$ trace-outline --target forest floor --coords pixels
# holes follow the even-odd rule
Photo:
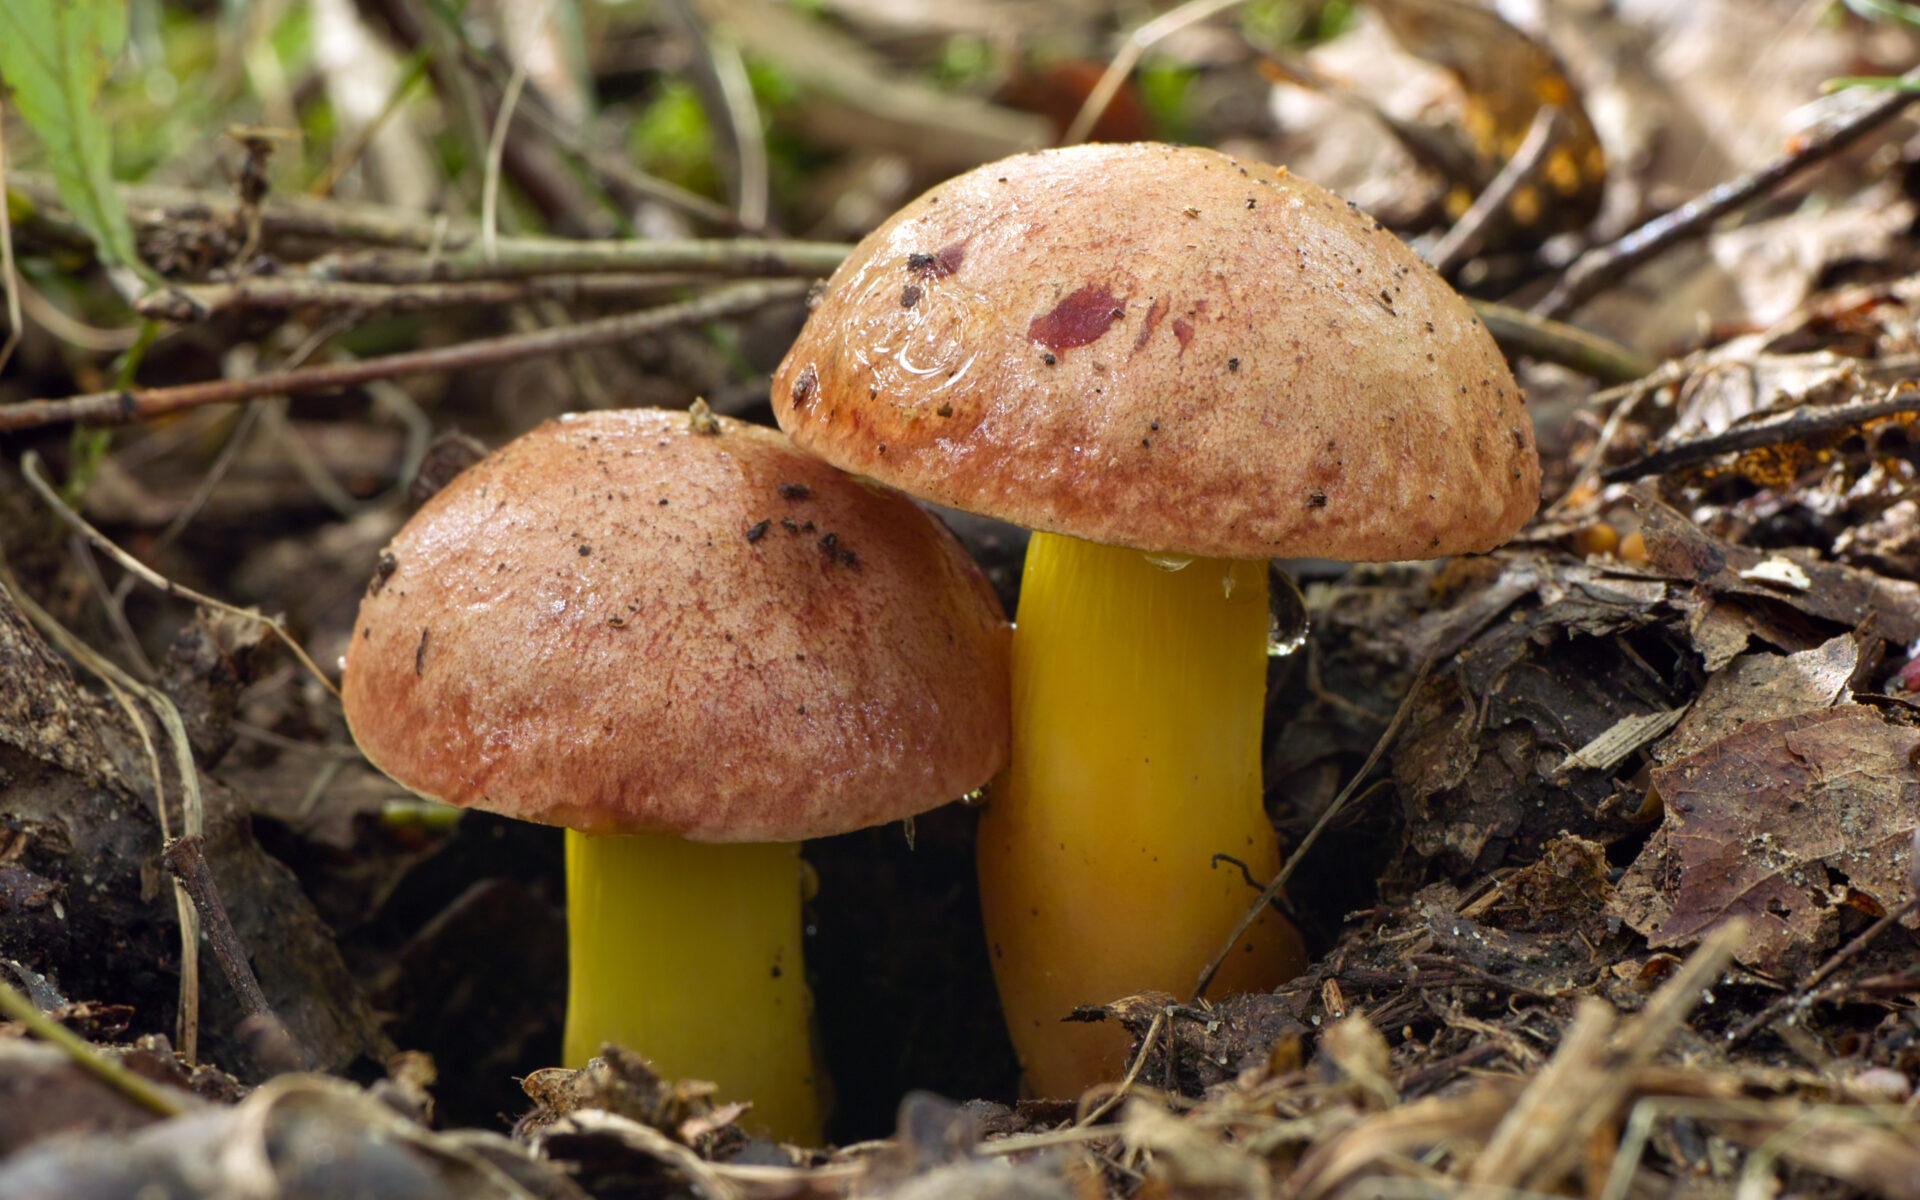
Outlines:
[[[204,4],[151,4],[89,116],[60,126],[110,138],[118,183],[77,181],[44,125],[7,111],[9,291],[25,321],[0,374],[0,1181],[0,1196],[768,1196],[1049,1197],[1920,1195],[1920,239],[1920,128],[1897,82],[1920,48],[1908,6],[1708,0],[1674,6],[1540,2],[1524,32],[1483,8],[1424,0],[1316,6],[1188,4],[1142,28],[1132,6],[686,0],[647,7],[510,2],[455,22],[420,0],[261,6],[229,29]],[[559,831],[417,801],[355,751],[334,688],[359,599],[408,513],[473,456],[567,410],[691,404],[771,425],[767,380],[806,316],[805,293],[869,227],[926,187],[976,164],[1063,140],[1119,46],[1145,47],[1091,132],[1098,140],[1177,139],[1287,166],[1376,214],[1476,302],[1529,397],[1544,473],[1541,511],[1510,544],[1485,556],[1372,567],[1293,561],[1310,633],[1270,668],[1264,782],[1311,967],[1271,995],[1115,997],[1104,1015],[1135,1035],[1127,1076],[1075,1098],[1023,1099],[978,921],[971,806],[809,844],[808,976],[835,1101],[826,1147],[779,1147],[749,1135],[734,1100],[616,1053],[577,1073],[558,1069],[567,972]],[[1013,527],[953,519],[1011,613],[1026,539]]]

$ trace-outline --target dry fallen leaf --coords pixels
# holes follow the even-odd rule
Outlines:
[[[1839,905],[1850,887],[1889,911],[1905,900],[1910,838],[1920,819],[1920,730],[1888,722],[1873,707],[1847,705],[1749,725],[1653,772],[1654,785],[1666,803],[1666,819],[1620,883],[1612,910],[1657,948],[1691,943],[1729,917],[1747,917],[1750,926],[1736,956],[1746,965],[1764,972],[1789,972],[1807,967],[1835,942]]]
[[[1463,133],[1471,167],[1469,177],[1453,179],[1445,201],[1450,216],[1457,218],[1521,146],[1538,111],[1549,105],[1558,111],[1557,128],[1530,176],[1512,191],[1505,208],[1510,231],[1541,234],[1584,227],[1597,212],[1606,175],[1606,157],[1578,91],[1553,51],[1488,8],[1430,0],[1375,0],[1374,6],[1396,38],[1423,59],[1438,64],[1454,77],[1464,93]]]

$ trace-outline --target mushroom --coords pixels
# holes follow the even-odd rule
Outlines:
[[[437,800],[565,827],[571,971],[563,1057],[576,1067],[610,1040],[638,1049],[667,1077],[697,1076],[756,1106],[749,1124],[793,1141],[819,1136],[801,948],[801,841],[907,817],[976,789],[1007,760],[1007,621],[980,571],[939,524],[899,494],[853,480],[768,430],[697,412],[627,411],[574,416],[542,425],[460,474],[410,520],[387,549],[360,609],[343,675],[346,718],[368,759],[411,790]]]
[[[1538,461],[1521,394],[1491,337],[1459,297],[1379,222],[1324,190],[1272,167],[1204,149],[1107,144],[1032,153],[982,167],[928,190],[863,240],[828,282],[772,386],[777,419],[803,449],[925,499],[1033,528],[1013,643],[1014,739],[1011,767],[991,788],[979,835],[979,867],[989,944],[1011,1032],[1034,1091],[1063,1096],[1118,1070],[1122,1041],[1099,1027],[1057,1025],[1072,1008],[1154,988],[1185,995],[1255,895],[1236,863],[1262,883],[1277,869],[1277,847],[1262,805],[1260,741],[1267,635],[1267,561],[1274,556],[1393,561],[1491,549],[1524,523],[1538,502]],[[1299,969],[1298,939],[1270,913],[1229,955],[1218,980],[1227,988],[1268,988]]]

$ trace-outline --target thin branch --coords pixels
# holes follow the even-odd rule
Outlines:
[[[259,208],[263,239],[270,245],[279,239],[302,238],[327,245],[354,244],[427,252],[441,245],[461,249],[477,238],[477,229],[469,223],[421,216],[401,210],[293,194],[270,195]],[[230,191],[125,183],[117,185],[136,233],[149,234],[172,231],[194,224],[230,225],[238,219],[242,204]],[[61,204],[55,184],[49,175],[21,172],[11,177],[9,186],[33,204],[33,222],[63,235],[78,235],[78,229]]]
[[[1492,301],[1469,299],[1468,303],[1502,349],[1509,356],[1524,355],[1573,369],[1606,384],[1626,383],[1644,377],[1656,367],[1653,361],[1615,342],[1572,325]]]
[[[559,328],[266,375],[161,388],[90,393],[54,400],[33,400],[0,407],[0,433],[66,422],[129,423],[208,404],[244,402],[272,395],[329,391],[408,374],[482,368],[543,356],[615,344],[665,329],[735,315],[803,295],[807,285],[802,281],[768,281],[735,285],[686,302]]]
[[[312,265],[313,277],[347,281],[396,284],[518,278],[556,274],[660,271],[689,271],[731,276],[818,276],[831,273],[852,248],[844,244],[789,240],[618,240],[576,241],[546,238],[501,238],[491,255],[475,247],[443,257],[386,253],[367,253],[325,257]]]
[[[1703,234],[1713,222],[1775,188],[1806,167],[1825,161],[1896,117],[1920,96],[1911,91],[1896,90],[1837,120],[1820,132],[1803,137],[1792,150],[1749,174],[1713,188],[1679,208],[1646,223],[1611,244],[1590,250],[1576,260],[1552,291],[1533,307],[1534,313],[1561,318],[1640,265],[1682,240]],[[1920,83],[1920,67],[1900,77],[1903,84]]]
[[[35,287],[24,277],[15,275],[14,282],[21,310],[25,316],[55,338],[79,349],[102,354],[120,354],[140,344],[143,334],[140,323],[116,327],[105,327],[90,325],[68,314]]]
[[[1504,208],[1520,185],[1533,175],[1561,127],[1563,114],[1556,105],[1547,104],[1537,110],[1521,144],[1460,218],[1433,249],[1429,257],[1432,267],[1442,275],[1448,275],[1463,261],[1479,250],[1487,226]]]
[[[541,299],[562,302],[633,299],[686,288],[711,278],[691,273],[620,273],[616,274],[557,275],[518,280],[474,280],[457,283],[388,284],[344,282],[296,276],[253,276],[227,283],[177,285],[150,294],[135,303],[134,310],[144,317],[194,323],[230,311],[254,312],[314,308],[353,310],[357,312],[405,312],[479,306],[494,307]]]
[[[1883,400],[1830,406],[1796,408],[1767,420],[1740,425],[1716,434],[1685,441],[1631,462],[1602,470],[1598,476],[1603,483],[1623,482],[1692,466],[1723,454],[1785,444],[1809,437],[1839,433],[1870,422],[1897,416],[1920,413],[1920,387],[1895,385],[1894,393]]]
[[[1213,959],[1202,969],[1189,1003],[1199,1003],[1220,968],[1241,938],[1266,909],[1277,899],[1306,854],[1332,822],[1391,745],[1408,718],[1421,685],[1434,666],[1434,657],[1428,656],[1415,674],[1401,703],[1365,761],[1312,827],[1253,905],[1249,907]]]
[[[1889,911],[1828,958],[1817,970],[1795,989],[1778,997],[1764,1009],[1727,1034],[1725,1039],[1730,1046],[1740,1044],[1790,1010],[1803,1011],[1810,1007],[1818,995],[1816,988],[1836,971],[1864,951],[1890,927],[1920,909],[1920,829],[1911,838],[1909,857],[1909,898],[1896,908]]]
[[[1599,465],[1622,427],[1644,398],[1665,384],[1650,383],[1646,386],[1627,389],[1612,409],[1571,481],[1559,497],[1542,509],[1542,519],[1558,518],[1566,513],[1577,497],[1586,495],[1598,479]]]
[[[1775,998],[1768,1006],[1725,1035],[1727,1045],[1738,1045],[1789,1012],[1804,1012],[1824,996],[1818,985],[1835,971],[1863,951],[1895,923],[1912,915],[1920,905],[1920,898],[1911,898],[1898,907],[1886,913],[1834,954],[1806,981],[1793,990]]]
[[[233,927],[204,854],[204,836],[191,834],[173,840],[165,849],[162,856],[169,873],[182,885],[199,915],[201,927],[211,949],[248,1019],[264,1027],[297,1065],[303,1066],[309,1061],[304,1050],[271,1007],[253,971],[246,949]]]

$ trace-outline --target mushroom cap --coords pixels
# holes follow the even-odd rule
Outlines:
[[[983,166],[929,190],[864,239],[833,275],[772,384],[776,417],[798,444],[843,467],[930,500],[1038,529],[1147,550],[1230,557],[1314,556],[1354,561],[1400,560],[1487,549],[1507,539],[1536,509],[1540,471],[1524,399],[1495,343],[1462,299],[1389,230],[1329,192],[1278,169],[1205,149],[1111,144],[1042,151]]]
[[[769,430],[720,418],[718,436],[691,431],[687,413],[626,410],[561,418],[522,436],[456,477],[399,531],[362,603],[345,663],[343,705],[355,739],[375,765],[415,792],[450,803],[598,833],[668,833],[706,841],[792,841],[838,833],[925,811],[983,784],[1009,754],[1008,624],[982,573],[938,522],[900,495],[848,477]]]

